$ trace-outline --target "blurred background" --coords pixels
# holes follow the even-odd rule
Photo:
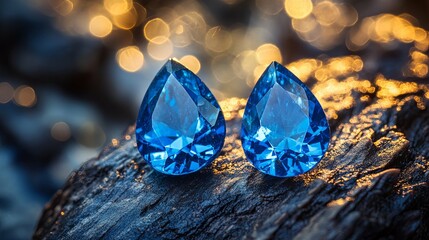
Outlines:
[[[385,79],[392,78],[405,82],[428,83],[429,14],[429,0],[227,0],[200,1],[186,0],[143,1],[133,0],[14,0],[0,2],[0,235],[2,239],[29,239],[44,205],[63,184],[70,172],[89,159],[95,157],[105,144],[118,145],[125,129],[135,121],[140,103],[151,80],[168,58],[175,58],[200,76],[219,100],[234,97],[247,97],[258,78],[269,63],[274,60],[284,64],[310,86],[321,99],[331,91],[344,91],[344,99],[337,99],[344,105],[351,96],[343,87],[330,89],[330,85],[340,82],[354,84],[357,80],[363,87],[376,80],[380,84],[388,84]],[[314,88],[316,82],[324,82],[323,87]],[[326,112],[332,118],[336,118],[335,112]],[[368,95],[375,91],[367,88]]]

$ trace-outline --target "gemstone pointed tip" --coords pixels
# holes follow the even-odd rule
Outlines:
[[[286,69],[282,64],[276,61],[272,61],[270,65],[266,68],[268,69],[272,69],[270,70],[275,72],[279,70],[280,69]]]
[[[275,68],[278,63],[279,62],[273,61],[272,61],[267,68]]]
[[[176,71],[181,69],[185,69],[185,67],[175,58],[169,58],[165,64],[164,65],[168,70],[170,72]]]
[[[282,73],[286,75],[292,76],[293,79],[300,81],[298,82],[302,82],[299,78],[286,67],[283,65],[275,61],[273,61],[269,67],[273,69],[273,71]]]
[[[285,66],[280,63],[276,61],[273,61],[272,64],[273,67],[278,70],[279,69],[287,70],[289,71]]]
[[[179,63],[179,60],[176,58],[170,58],[166,61],[168,62],[172,62]]]

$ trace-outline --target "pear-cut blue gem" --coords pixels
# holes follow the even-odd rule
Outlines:
[[[136,125],[136,136],[138,149],[145,160],[156,170],[163,173],[173,175],[180,175],[195,172],[207,165],[219,154],[224,142],[225,134],[225,121],[219,105],[215,98],[204,83],[193,73],[177,62],[170,59],[157,74],[147,90],[141,106]]]
[[[327,150],[330,139],[330,131],[326,116],[319,102],[306,85],[279,63],[273,62],[262,75],[255,86],[248,100],[243,117],[241,133],[242,146],[247,157],[258,170],[270,175],[280,177],[293,177],[311,170],[321,159]]]

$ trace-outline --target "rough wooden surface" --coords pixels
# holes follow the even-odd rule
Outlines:
[[[310,84],[328,114],[332,132],[330,148],[322,161],[313,171],[298,177],[286,179],[273,178],[257,171],[245,160],[238,136],[244,99],[230,99],[221,103],[228,121],[228,132],[222,154],[211,166],[195,174],[179,177],[166,176],[153,171],[143,161],[136,148],[132,126],[116,146],[108,146],[97,159],[92,159],[71,175],[63,189],[58,192],[47,205],[34,235],[34,239],[92,239],[96,238],[117,239],[330,239],[426,239],[429,234],[429,110],[429,95],[428,86],[387,80],[380,75],[369,81],[350,78],[340,80],[331,80]]]

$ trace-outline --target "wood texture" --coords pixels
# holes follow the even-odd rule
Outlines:
[[[34,235],[36,239],[254,239],[426,239],[429,234],[429,110],[429,86],[384,79],[381,75],[370,81],[355,78],[309,83],[324,107],[330,121],[332,136],[329,150],[322,161],[313,171],[298,177],[286,179],[273,178],[257,171],[245,160],[238,136],[245,99],[229,99],[221,102],[228,125],[226,142],[221,155],[210,166],[195,174],[179,177],[166,176],[153,171],[143,161],[137,150],[132,127],[128,129],[117,146],[110,145],[95,159],[90,160],[70,176],[66,184],[52,199],[46,207]]]

